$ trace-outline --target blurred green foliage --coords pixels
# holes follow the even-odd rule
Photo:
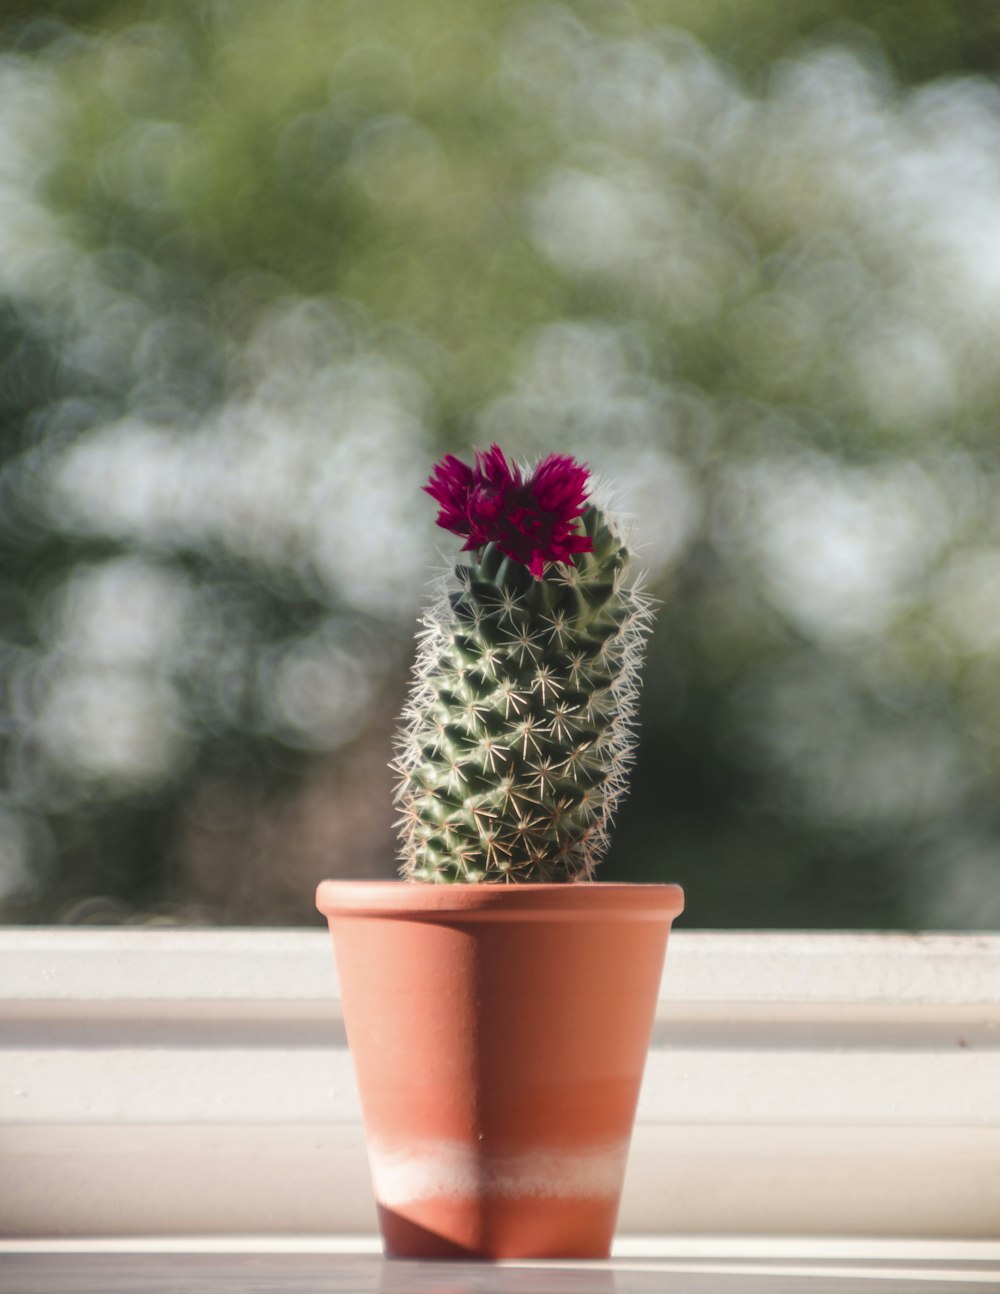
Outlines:
[[[1000,337],[1000,11],[987,1],[548,4],[226,0],[7,5],[0,17],[0,652],[0,904],[7,920],[310,921],[312,884],[327,873],[391,874],[388,755],[424,579],[441,544],[419,487],[436,455],[497,439],[519,457],[569,450],[618,487],[662,608],[647,670],[639,764],[603,878],[680,880],[696,926],[988,926],[1000,921],[1000,550],[996,350]]]

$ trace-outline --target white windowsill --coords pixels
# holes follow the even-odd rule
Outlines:
[[[344,1039],[328,938],[324,931],[0,930],[0,1232],[10,1239],[0,1250],[13,1262],[15,1238],[37,1255],[115,1235],[155,1248],[171,1236],[256,1236],[267,1252],[309,1252],[310,1238],[375,1234],[356,1092]],[[730,1235],[747,1263],[760,1236],[826,1237],[829,1245],[893,1237],[912,1246],[934,1242],[984,1244],[1000,1235],[1000,937],[680,932],[673,935],[621,1209],[619,1251],[634,1236],[687,1238],[660,1262],[723,1261],[691,1253],[698,1236]]]
[[[272,1237],[265,1240],[202,1238],[111,1241],[0,1241],[0,1276],[21,1294],[133,1294],[139,1289],[154,1294],[268,1294],[279,1288],[287,1294],[358,1294],[365,1289],[390,1294],[630,1294],[762,1294],[934,1294],[945,1287],[996,1291],[1000,1282],[1000,1242],[805,1241],[766,1237],[755,1240],[727,1238],[635,1237],[618,1244],[610,1262],[516,1261],[491,1264],[388,1262],[381,1259],[375,1238],[332,1238]]]

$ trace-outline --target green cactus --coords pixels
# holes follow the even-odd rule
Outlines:
[[[633,754],[639,666],[650,617],[650,601],[627,580],[628,552],[603,513],[589,505],[580,518],[583,533],[592,541],[592,551],[572,553],[570,560],[547,565],[541,580],[490,541],[456,570],[459,587],[442,587],[423,621],[413,685],[396,748],[404,876],[431,882],[571,881],[590,877],[607,846],[612,814],[624,791]]]

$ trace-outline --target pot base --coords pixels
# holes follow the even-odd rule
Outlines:
[[[378,1204],[378,1215],[386,1257],[404,1259],[589,1259],[600,1260],[609,1258],[618,1202],[563,1198],[556,1200],[531,1199],[491,1201],[487,1210],[477,1200],[434,1199],[403,1212]]]

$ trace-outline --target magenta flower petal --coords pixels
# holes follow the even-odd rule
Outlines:
[[[517,465],[510,465],[499,445],[493,444],[486,452],[476,451],[474,469],[449,454],[435,467],[426,489],[441,505],[437,523],[466,539],[464,550],[480,549],[491,541],[507,556],[526,565],[535,579],[543,579],[546,563],[572,564],[573,554],[593,550],[592,540],[578,530],[577,521],[587,507],[588,470],[568,455],[551,454],[538,463],[526,481]]]
[[[536,550],[532,552],[528,565],[528,568],[533,577],[538,580],[542,579],[544,575],[545,558],[540,550]]]
[[[522,485],[520,469],[507,463],[505,456],[499,446],[494,443],[487,452],[475,451],[476,473],[481,485],[495,491],[500,491]]]
[[[423,487],[441,506],[437,519],[437,524],[461,536],[470,536],[469,503],[475,480],[472,469],[456,457],[448,454],[434,468],[428,484]]]
[[[586,505],[588,472],[586,468],[578,464],[569,456],[552,454],[542,461],[535,470],[531,479],[531,487],[540,507],[548,512],[559,515],[561,519],[568,520],[581,515]]]

